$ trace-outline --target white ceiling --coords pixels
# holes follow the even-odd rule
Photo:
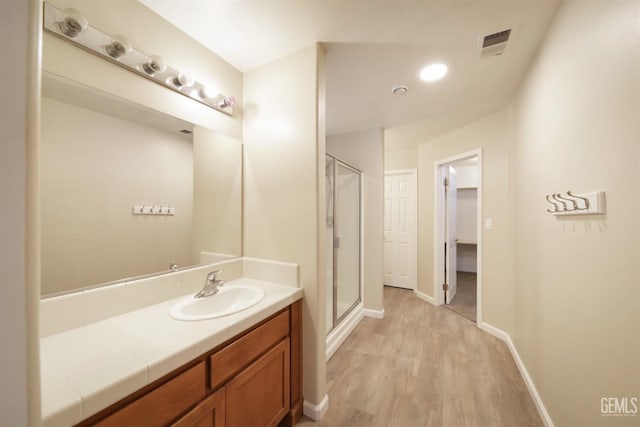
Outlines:
[[[138,0],[243,72],[289,54],[317,41],[327,43],[327,134],[334,134],[377,127],[390,127],[426,119],[443,128],[456,127],[502,108],[510,102],[560,4],[561,0],[444,0],[438,1],[368,0]],[[513,29],[504,55],[480,59],[480,47],[483,36],[509,28]],[[450,72],[440,83],[423,83],[417,77],[422,66],[433,61],[445,62]],[[409,92],[402,96],[392,96],[391,87],[397,84],[409,85]]]

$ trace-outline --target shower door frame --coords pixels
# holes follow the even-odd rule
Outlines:
[[[332,254],[332,283],[333,287],[332,300],[332,327],[327,333],[334,331],[339,324],[362,302],[362,293],[363,295],[362,283],[363,271],[362,273],[363,237],[363,175],[362,171],[336,156],[325,152],[326,156],[332,158],[334,162],[333,170],[332,219],[333,223],[332,228],[333,233]],[[337,236],[337,225],[339,221],[336,216],[338,194],[337,181],[337,170],[338,164],[358,175],[358,218],[359,222],[358,227],[358,269],[357,267],[358,277],[357,283],[358,287],[358,298],[339,318],[337,315],[337,300],[338,294],[337,290],[338,286],[337,277],[338,262],[337,251],[335,244]]]

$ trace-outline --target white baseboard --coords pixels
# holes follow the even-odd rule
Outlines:
[[[321,402],[317,405],[305,400],[303,403],[303,414],[315,421],[320,421],[328,409],[329,405],[329,398],[326,393]]]
[[[379,319],[383,319],[384,317],[385,311],[384,309],[378,310],[369,309],[365,309],[363,310],[364,316]]]
[[[531,377],[528,372],[509,334],[502,330],[493,326],[483,322],[478,324],[479,328],[496,337],[504,341],[509,349],[521,375],[534,402],[541,418],[546,427],[554,427],[554,424]]]
[[[504,341],[508,344],[507,341],[510,341],[510,337],[509,337],[508,333],[485,322],[481,322],[483,323],[478,323],[478,327],[488,333]]]
[[[416,289],[415,288],[414,292],[416,296],[420,298],[433,305],[435,305],[435,301],[434,298]]]
[[[328,361],[360,322],[364,316],[364,312],[362,304],[359,304],[347,317],[343,319],[337,327],[327,336],[326,351],[326,360]]]

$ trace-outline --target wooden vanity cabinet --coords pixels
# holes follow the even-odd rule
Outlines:
[[[301,301],[297,301],[285,309],[159,380],[84,421],[77,426],[97,425],[102,427],[119,426],[231,427],[275,427],[283,424],[293,427],[302,414],[301,377]]]

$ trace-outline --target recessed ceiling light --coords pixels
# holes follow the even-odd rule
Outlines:
[[[437,63],[435,64],[431,64],[426,66],[421,70],[420,74],[420,78],[424,81],[431,82],[439,80],[444,77],[447,73],[448,69],[446,65],[441,63]]]

